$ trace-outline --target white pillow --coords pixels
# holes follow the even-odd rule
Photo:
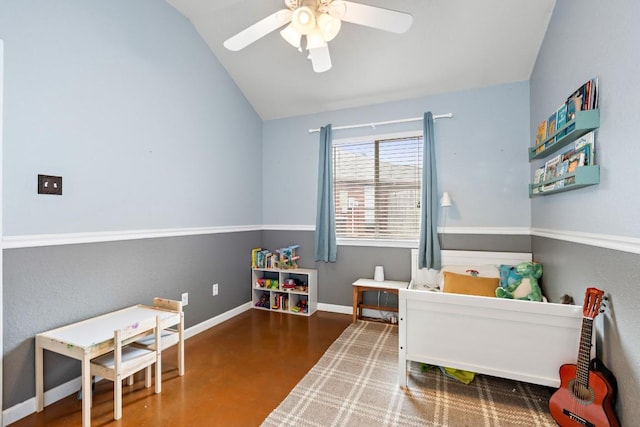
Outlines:
[[[479,277],[500,278],[500,271],[498,265],[488,264],[483,265],[447,265],[442,267],[438,274],[438,284],[441,290],[444,284],[444,277],[443,272],[450,272],[458,274],[471,275],[471,271],[475,271],[478,272],[477,276]]]

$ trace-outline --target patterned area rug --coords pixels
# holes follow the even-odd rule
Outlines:
[[[478,375],[468,386],[443,374],[438,368],[422,373],[419,364],[412,364],[408,377],[408,389],[401,389],[397,382],[398,359],[397,353],[398,339],[397,326],[361,321],[348,327],[286,398],[261,425],[266,426],[363,426],[486,426],[557,426],[548,411],[547,404],[552,391],[545,387],[487,376]]]

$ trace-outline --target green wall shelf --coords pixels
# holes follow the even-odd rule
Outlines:
[[[560,128],[553,134],[536,146],[529,148],[529,161],[547,157],[570,144],[582,136],[593,130],[598,128],[600,124],[600,114],[599,109],[578,111],[574,120],[570,121]],[[571,131],[556,141],[555,137],[571,127]],[[536,154],[536,150],[543,146],[547,147]]]
[[[583,166],[576,168],[575,172],[566,174],[560,177],[556,177],[547,181],[536,184],[529,184],[529,197],[544,196],[548,195],[576,189],[597,184],[600,182],[600,169],[598,165],[591,166]],[[560,182],[564,182],[563,187],[556,187],[542,192],[542,188],[545,186]],[[537,188],[540,192],[533,192]]]

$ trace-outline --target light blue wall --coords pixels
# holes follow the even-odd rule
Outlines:
[[[639,238],[640,232],[638,187],[640,150],[636,128],[640,87],[640,57],[638,53],[640,2],[631,0],[616,2],[614,7],[606,2],[591,0],[578,3],[564,0],[558,0],[531,79],[531,126],[529,140],[533,141],[536,126],[563,103],[569,95],[586,81],[595,76],[599,78],[601,122],[596,141],[597,161],[601,169],[601,185],[551,196],[532,199],[532,227],[615,235]],[[532,170],[545,161],[541,161],[532,164]],[[611,220],[614,211],[616,220]]]
[[[455,118],[437,120],[435,126],[437,168],[440,190],[450,192],[455,204],[447,214],[446,227],[530,227],[530,213],[527,189],[529,174],[527,162],[527,149],[529,142],[529,83],[527,81],[404,101],[298,117],[268,121],[264,125],[263,167],[264,171],[264,223],[270,225],[313,225],[315,220],[318,143],[319,133],[309,134],[308,130],[329,124],[336,126],[417,117],[421,117],[425,111],[432,111],[434,115],[452,112]],[[370,128],[334,131],[334,139],[399,131],[421,129],[421,122],[384,126],[374,130]]]
[[[4,40],[5,60],[4,90],[3,211],[4,236],[44,234],[254,225],[262,222],[262,197],[259,185],[262,175],[262,121],[189,22],[164,0],[58,0],[54,1],[2,0],[0,4],[0,39]],[[246,255],[250,248],[261,245],[262,232],[255,231],[3,250],[3,409],[11,408],[34,397],[34,337],[37,333],[138,303],[151,303],[154,295],[178,300],[183,292],[190,293],[190,304],[184,309],[187,328],[250,302],[250,275]],[[45,386],[47,390],[80,376],[79,365],[68,358],[45,355]],[[63,175],[63,196],[36,195],[37,173]],[[213,298],[210,285],[219,283],[219,295]]]
[[[531,119],[530,142],[533,138],[537,124],[564,101],[568,95],[593,76],[599,77],[601,125],[597,135],[597,162],[602,170],[600,185],[548,196],[534,198],[531,203],[533,228],[596,234],[619,242],[627,239],[633,244],[640,236],[640,222],[638,218],[640,195],[638,191],[640,147],[636,129],[640,88],[640,57],[638,53],[640,1],[630,0],[609,3],[596,0],[574,1],[558,0],[531,78]],[[600,356],[618,379],[619,395],[616,409],[622,425],[638,425],[640,418],[640,344],[638,308],[640,304],[640,255],[548,238],[534,237],[532,243],[534,255],[544,266],[543,285],[548,296],[555,301],[564,293],[572,295],[578,304],[582,304],[586,287],[591,286],[601,288],[610,295],[607,311],[596,318]]]
[[[4,235],[17,235],[261,224],[261,189],[254,184],[262,179],[262,121],[186,18],[162,0],[59,1],[3,0],[0,4],[0,37],[5,43]],[[63,176],[63,197],[36,195],[37,173]]]

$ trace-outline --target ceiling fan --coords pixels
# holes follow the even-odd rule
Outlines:
[[[340,30],[342,21],[353,23],[400,34],[406,32],[412,24],[412,15],[402,12],[348,1],[334,0],[284,0],[286,8],[278,11],[268,16],[224,41],[224,46],[231,51],[238,51],[270,33],[288,24],[280,33],[287,42],[302,52],[302,38],[305,38],[304,48],[308,51],[308,58],[311,60],[314,72],[323,72],[331,69],[331,61],[327,43],[335,38]]]

